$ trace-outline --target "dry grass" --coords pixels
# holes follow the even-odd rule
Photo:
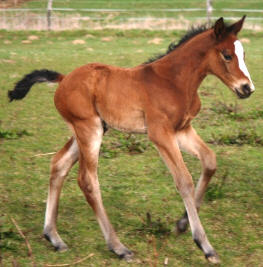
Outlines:
[[[98,19],[87,16],[82,16],[79,14],[71,14],[67,15],[59,13],[52,13],[52,19],[51,26],[52,30],[57,31],[67,30],[88,29],[98,30],[107,29],[130,30],[134,29],[153,30],[179,30],[188,29],[193,23],[192,19],[188,19],[181,15],[175,18],[159,18],[148,16],[138,18],[134,17],[128,17],[124,19],[120,19],[116,18],[116,14],[110,14],[103,19]],[[0,29],[13,30],[47,30],[47,18],[45,13],[35,13],[28,11],[14,12],[2,12],[0,19]],[[257,31],[262,31],[262,24],[255,23],[251,21],[246,21],[245,28],[246,29]],[[195,19],[195,24],[201,24],[206,22],[206,17]]]
[[[10,8],[19,6],[23,3],[31,0],[3,0],[5,1],[1,1],[0,4],[0,8]]]

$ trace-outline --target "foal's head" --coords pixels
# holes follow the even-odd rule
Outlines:
[[[241,30],[245,17],[245,15],[242,19],[230,26],[226,26],[222,17],[218,20],[217,20],[213,28],[213,35],[216,40],[216,44],[209,54],[209,60],[210,72],[218,77],[232,90],[237,94],[239,98],[248,98],[255,89],[244,61],[245,56],[242,44],[237,38],[237,33]]]

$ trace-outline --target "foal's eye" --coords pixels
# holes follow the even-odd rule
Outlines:
[[[228,49],[225,49],[221,51],[221,55],[222,55],[225,61],[231,61],[232,59],[231,53],[232,52],[228,51]]]
[[[223,54],[225,60],[229,61],[232,60],[232,56],[231,55]]]

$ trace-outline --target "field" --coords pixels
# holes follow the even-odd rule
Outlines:
[[[18,232],[12,220],[18,224],[31,246],[36,265],[71,263],[90,255],[95,254],[76,266],[128,266],[125,262],[121,261],[108,251],[92,210],[87,204],[77,184],[77,165],[71,172],[63,188],[58,221],[58,230],[70,249],[64,253],[57,253],[43,237],[42,232],[49,173],[50,154],[60,149],[70,136],[70,132],[54,108],[53,97],[56,86],[48,84],[37,85],[23,101],[8,103],[6,94],[23,75],[35,69],[48,68],[63,73],[68,73],[76,67],[89,62],[102,62],[119,66],[130,67],[144,62],[152,55],[165,51],[170,42],[177,39],[185,33],[181,31],[124,31],[108,30],[104,31],[29,32],[16,32],[0,31],[0,67],[1,71],[0,106],[0,258],[0,266],[31,266],[31,261],[25,241]],[[263,172],[262,158],[263,150],[263,111],[262,34],[244,30],[240,36],[243,41],[246,52],[246,61],[257,91],[248,99],[240,101],[217,78],[209,76],[202,84],[199,90],[202,101],[202,111],[192,123],[202,137],[217,154],[218,170],[210,185],[200,213],[200,217],[208,236],[221,258],[223,266],[262,266],[263,236],[262,176]],[[178,237],[174,232],[175,221],[182,215],[184,209],[181,199],[174,186],[170,175],[155,149],[144,135],[129,135],[110,130],[104,138],[99,165],[99,174],[105,208],[122,242],[135,252],[135,260],[129,266],[163,266],[168,259],[168,266],[207,266],[207,262],[192,240],[190,231]],[[187,165],[196,182],[200,174],[200,164],[196,159],[184,154]]]
[[[137,9],[137,13],[145,12],[145,10],[152,11],[156,11],[160,16],[160,9],[192,8],[206,8],[206,1],[202,0],[188,0],[184,1],[170,0],[164,0],[160,1],[156,0],[146,0],[142,1],[138,0],[125,0],[127,1],[113,0],[109,1],[105,0],[96,1],[92,0],[82,1],[84,0],[72,0],[62,1],[57,0],[53,1],[53,8],[67,8],[80,9],[84,8],[99,9],[125,9],[130,10]],[[258,9],[263,9],[263,3],[259,0],[248,1],[244,0],[234,0],[230,1],[226,0],[222,0],[218,1],[214,1],[213,4],[214,9],[221,9],[225,8],[232,9],[237,9],[237,4],[239,9],[254,9],[253,15],[256,15]],[[47,5],[45,1],[28,1],[21,5],[21,7],[30,8],[46,8]],[[231,12],[230,15],[234,15]]]

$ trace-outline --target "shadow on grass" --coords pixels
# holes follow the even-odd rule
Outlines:
[[[4,252],[7,251],[18,252],[19,248],[19,243],[17,242],[21,242],[22,239],[21,238],[13,229],[14,228],[13,225],[9,219],[6,215],[0,215],[0,251]]]
[[[168,227],[167,222],[162,221],[161,218],[156,218],[158,219],[153,220],[151,215],[148,211],[146,214],[146,220],[143,220],[143,221],[140,227],[135,229],[134,231],[140,234],[147,235],[153,235],[157,237],[161,237],[170,235],[172,232],[170,228]]]

